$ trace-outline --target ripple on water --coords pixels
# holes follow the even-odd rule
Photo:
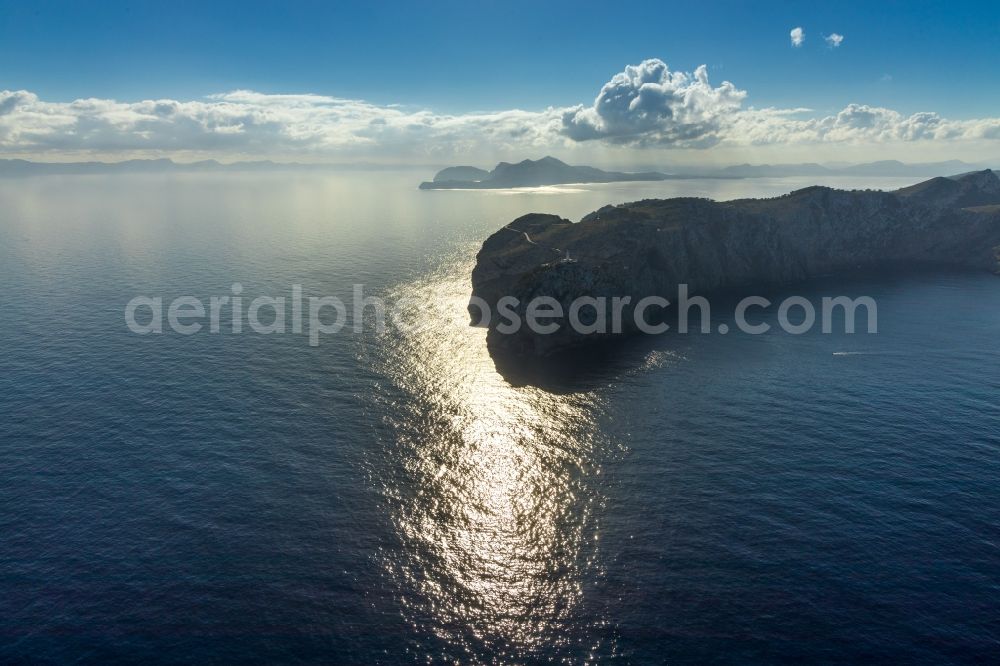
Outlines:
[[[391,302],[403,298],[440,310],[418,318],[412,331],[387,333],[371,361],[399,393],[384,412],[401,475],[380,480],[402,548],[385,550],[379,555],[401,598],[403,611],[415,631],[415,650],[421,650],[422,637],[436,636],[457,651],[447,657],[475,661],[548,655],[580,658],[601,647],[607,629],[598,612],[587,619],[585,587],[599,576],[596,557],[598,525],[594,512],[602,500],[592,481],[600,472],[598,449],[609,444],[594,423],[603,401],[597,391],[558,396],[534,387],[511,387],[496,371],[485,346],[485,331],[469,327],[466,320],[469,266],[460,261],[416,283],[404,284],[388,295]],[[578,631],[590,621],[593,630]]]

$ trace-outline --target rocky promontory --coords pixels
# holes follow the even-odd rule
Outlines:
[[[573,166],[549,156],[536,160],[526,160],[516,163],[501,162],[491,171],[465,166],[446,168],[436,174],[433,180],[421,183],[420,188],[425,190],[444,189],[499,189],[587,183],[604,183],[638,181],[658,181],[674,178],[669,175],[657,172],[643,172],[633,173],[606,171],[588,166]]]
[[[940,177],[896,191],[843,191],[815,185],[772,199],[749,199],[720,202],[696,198],[648,200],[601,208],[575,223],[554,215],[528,214],[501,228],[484,242],[472,274],[473,296],[485,302],[495,313],[502,297],[513,297],[518,303],[510,309],[523,319],[528,303],[540,296],[555,298],[565,312],[579,297],[630,297],[632,305],[646,296],[661,296],[672,300],[683,283],[693,295],[787,284],[815,277],[877,267],[938,265],[997,271],[1000,266],[1000,179],[991,169],[947,178]],[[622,331],[584,334],[564,324],[552,333],[540,334],[523,325],[513,332],[503,332],[498,316],[490,318],[488,342],[492,349],[539,357],[636,330],[626,307]],[[476,324],[480,309],[469,305]]]

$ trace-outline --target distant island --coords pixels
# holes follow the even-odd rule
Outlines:
[[[639,181],[658,181],[670,179],[674,176],[653,171],[632,173],[606,171],[588,166],[571,166],[551,156],[536,160],[527,159],[517,163],[501,162],[491,171],[466,166],[450,167],[438,172],[432,181],[420,183],[420,189],[497,189],[583,183],[601,183]]]
[[[1000,179],[991,169],[952,177],[940,177],[892,192],[868,190],[845,191],[815,185],[775,198],[719,202],[698,198],[652,199],[598,209],[577,223],[550,214],[531,214],[518,218],[488,237],[478,254],[472,274],[472,295],[497,312],[498,301],[507,295],[519,300],[515,310],[523,321],[527,304],[537,297],[553,297],[567,313],[572,302],[579,297],[630,297],[633,305],[645,296],[675,297],[679,284],[686,284],[694,295],[780,285],[828,274],[846,274],[861,268],[937,265],[996,271],[1000,268]],[[498,316],[489,321],[487,341],[491,349],[527,356],[544,356],[623,333],[581,334],[564,324],[554,333],[541,335],[522,325],[514,333],[500,331]],[[470,315],[479,316],[479,307],[470,302]],[[625,324],[634,319],[626,308]]]
[[[732,179],[816,176],[924,177],[951,172],[972,171],[983,167],[956,160],[928,163],[907,164],[896,160],[886,160],[857,164],[824,164],[812,163],[761,165],[744,164],[721,167],[674,167],[668,171],[648,170],[633,172],[605,171],[591,166],[572,166],[556,158],[549,156],[538,160],[527,159],[517,163],[501,162],[491,171],[472,166],[452,166],[439,171],[432,180],[421,183],[419,187],[424,190],[459,189],[499,189],[555,185],[696,179]]]

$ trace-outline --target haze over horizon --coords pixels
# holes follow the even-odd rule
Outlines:
[[[308,7],[264,9],[272,15],[234,42],[233,31],[212,32],[226,21],[241,23],[234,7],[221,3],[210,9],[190,5],[166,17],[154,6],[104,5],[93,13],[43,6],[32,11],[11,3],[0,26],[0,62],[28,63],[0,74],[0,158],[58,161],[170,157],[181,162],[201,159],[403,164],[469,163],[483,165],[551,154],[569,162],[607,167],[664,164],[719,166],[729,164],[896,160],[928,162],[956,159],[977,163],[993,160],[1000,145],[1000,117],[988,54],[997,47],[1000,10],[990,5],[957,8],[920,3],[905,17],[883,7],[844,6],[835,11],[796,4],[753,12],[734,3],[727,8],[740,19],[713,23],[713,14],[689,4],[672,7],[681,21],[667,21],[661,34],[629,22],[635,38],[604,45],[598,35],[607,29],[600,12],[558,4],[528,12],[535,20],[517,23],[530,40],[513,39],[501,29],[513,19],[511,8],[439,6],[418,17],[404,5],[375,9]],[[554,58],[568,39],[593,44],[570,60]],[[549,36],[547,19],[562,9],[565,29]],[[479,40],[455,33],[460,22]],[[357,34],[382,35],[376,43],[358,39]],[[658,11],[633,5],[637,13]]]

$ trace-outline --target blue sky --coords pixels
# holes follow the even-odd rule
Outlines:
[[[143,145],[109,136],[123,109],[67,124],[39,124],[39,113],[56,120],[70,108],[51,105],[87,98],[121,102],[148,100],[193,101],[239,89],[268,94],[309,94],[361,101],[378,107],[372,128],[396,105],[439,115],[591,106],[601,87],[624,68],[654,57],[690,77],[704,63],[712,87],[730,80],[741,93],[742,108],[811,109],[826,143],[851,143],[822,122],[854,103],[889,110],[903,118],[928,110],[951,122],[1000,117],[1000,2],[568,2],[472,1],[352,3],[274,2],[16,2],[0,0],[0,91],[25,91],[6,105],[22,114],[0,125],[0,152],[67,150],[81,129],[100,124],[99,138],[72,148],[98,151],[143,149]],[[220,135],[242,133],[261,118],[259,99],[244,108],[243,120],[221,128],[217,118],[190,121],[214,132],[212,139],[198,144],[174,124],[175,136],[153,139],[147,122],[134,122],[131,128],[154,152],[168,145],[197,152],[225,144]],[[667,146],[673,130],[639,138],[606,127],[609,118],[582,119],[599,129],[575,135],[619,147],[624,144],[690,149],[732,144],[731,135]],[[991,137],[996,127],[937,126],[935,137]],[[762,129],[752,143],[776,144],[793,135],[802,143],[802,127],[784,127],[779,134]],[[892,117],[892,134],[925,141],[928,134]],[[431,121],[417,116],[389,120],[396,138],[406,127]],[[549,116],[532,120],[532,148],[539,145],[540,126],[559,122]],[[801,26],[807,38],[798,49],[790,43],[789,30]],[[352,147],[372,141],[368,129],[357,129]],[[833,32],[845,36],[839,47],[831,48],[823,38]],[[237,148],[244,153],[262,145],[260,137]],[[706,120],[700,106],[687,129]],[[302,136],[302,119],[284,134]],[[40,140],[62,131],[66,141]],[[436,142],[455,133],[434,132]],[[851,112],[847,121],[857,124],[861,115]],[[661,120],[677,112],[660,108]],[[124,111],[148,115],[147,110],[132,108]],[[420,151],[434,152],[425,139]]]
[[[1000,2],[781,2],[474,2],[311,3],[305,2],[33,2],[4,2],[0,19],[0,88],[28,89],[52,101],[94,96],[131,100],[157,97],[189,98],[240,88],[269,92],[307,92],[460,111],[575,104],[591,100],[600,84],[624,65],[655,56],[684,71],[706,63],[714,80],[728,79],[750,92],[748,103],[758,106],[802,106],[831,111],[851,102],[890,106],[905,112],[932,110],[954,117],[975,117],[1000,111]],[[790,48],[788,30],[802,25],[808,38],[801,49]],[[846,36],[840,49],[827,49],[821,36],[834,31]]]

